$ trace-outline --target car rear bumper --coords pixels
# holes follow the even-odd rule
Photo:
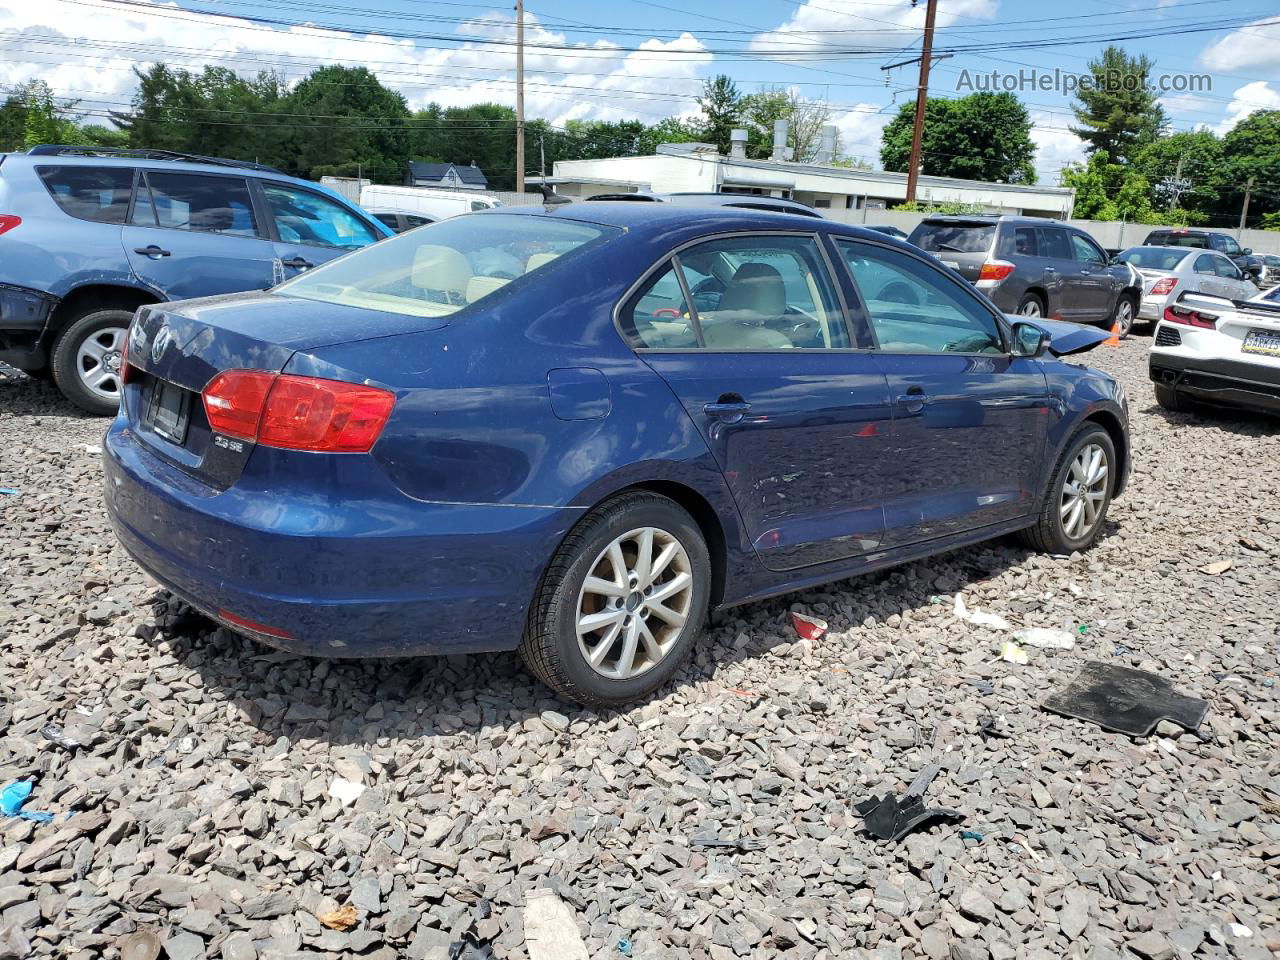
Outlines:
[[[1149,360],[1149,374],[1153,382],[1172,387],[1189,396],[1209,402],[1280,414],[1280,368],[1234,360],[1190,357],[1153,350]]]
[[[104,442],[105,498],[108,515],[119,540],[141,567],[168,589],[227,626],[282,649],[317,656],[358,657],[510,651],[519,645],[528,606],[546,560],[581,512],[570,508],[427,503],[405,499],[398,502],[318,503],[313,495],[291,501],[235,488],[221,492],[203,486],[150,451],[120,417],[113,423]]]

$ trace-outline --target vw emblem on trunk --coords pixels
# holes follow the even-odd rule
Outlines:
[[[173,339],[173,334],[169,328],[166,326],[160,328],[153,341],[151,347],[151,360],[157,363]]]

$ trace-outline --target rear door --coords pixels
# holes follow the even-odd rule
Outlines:
[[[885,548],[931,540],[1024,517],[1034,511],[1045,447],[1048,403],[1046,380],[1039,361],[1009,355],[999,320],[972,290],[917,257],[869,242],[840,239],[835,242],[851,274],[879,346],[875,356],[885,374],[894,412],[885,494]]]
[[[1245,273],[1228,257],[1220,255],[1215,255],[1214,266],[1222,291],[1221,295],[1234,299],[1247,299],[1257,293],[1257,287],[1247,279]]]
[[[274,253],[255,210],[246,179],[232,175],[176,172],[167,170],[144,170],[139,179],[128,222],[123,229],[123,244],[134,274],[169,301],[267,288],[278,278],[273,267]]]
[[[702,435],[723,474],[759,558],[770,569],[785,570],[847,558],[876,549],[883,534],[882,496],[891,422],[886,381],[869,350],[857,349],[817,234],[768,234],[729,235],[691,246],[655,272],[621,312],[620,323],[641,357],[667,382]],[[721,289],[707,279],[728,276]],[[695,284],[703,288],[694,298],[689,291]]]
[[[284,267],[286,279],[352,250],[361,248],[381,239],[382,235],[368,222],[351,210],[330,197],[290,184],[260,179],[256,184],[261,192],[270,228],[275,255]]]

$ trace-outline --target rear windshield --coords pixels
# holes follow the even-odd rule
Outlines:
[[[1141,268],[1168,271],[1174,270],[1189,254],[1182,250],[1176,248],[1162,247],[1136,247],[1124,251],[1118,255],[1119,259],[1137,268]]]
[[[90,221],[120,224],[125,222],[132,192],[134,173],[132,168],[73,166],[37,167],[37,172],[49,192],[62,210],[71,216]]]
[[[1203,249],[1209,248],[1210,244],[1207,237],[1202,235],[1183,235],[1163,234],[1153,235],[1147,239],[1149,243],[1179,247]]]
[[[975,225],[934,224],[927,222],[921,222],[910,235],[909,242],[929,252],[986,253],[990,248],[996,228],[995,224]]]
[[[622,232],[614,227],[533,216],[483,214],[450,218],[375,244],[306,273],[275,288],[274,292],[294,297],[414,316],[439,317],[455,312],[543,268],[557,258],[596,243],[604,242]]]

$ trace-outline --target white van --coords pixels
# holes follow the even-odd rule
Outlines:
[[[427,223],[457,215],[501,206],[501,200],[486,194],[403,186],[369,185],[361,189],[360,206],[397,233]]]

